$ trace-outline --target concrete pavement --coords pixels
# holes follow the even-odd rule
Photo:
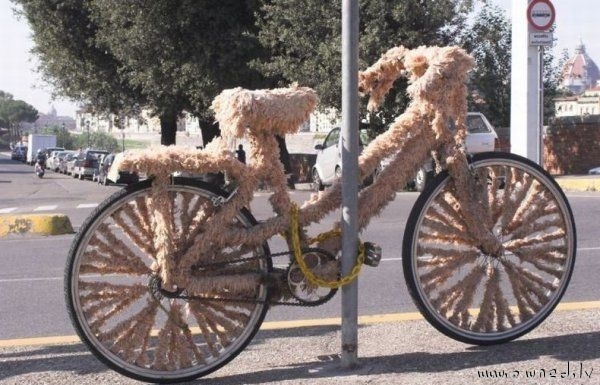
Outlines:
[[[340,364],[341,336],[339,322],[321,322],[321,325],[299,327],[278,323],[265,323],[251,344],[231,362],[217,371],[193,383],[200,384],[235,385],[260,384],[308,384],[312,385],[355,384],[457,385],[472,384],[518,384],[523,385],[554,384],[600,384],[600,335],[597,324],[600,313],[600,302],[577,304],[563,304],[538,327],[519,339],[502,345],[482,347],[462,344],[444,336],[419,317],[359,318],[357,367],[345,368]],[[21,384],[141,384],[104,367],[81,343],[46,344],[36,345],[23,343],[10,345],[0,344],[0,384]]]

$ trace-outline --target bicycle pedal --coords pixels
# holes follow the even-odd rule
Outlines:
[[[364,245],[365,251],[364,264],[372,267],[376,267],[379,265],[382,255],[382,250],[380,246],[374,243],[370,242],[365,242]]]

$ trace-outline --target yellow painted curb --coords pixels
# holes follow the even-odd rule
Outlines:
[[[68,217],[63,214],[30,214],[26,215],[0,215],[0,238],[12,234],[26,234],[31,233],[45,235],[57,235],[74,233],[72,225]]]
[[[22,346],[28,346],[49,345],[79,343],[80,341],[79,337],[75,335],[67,335],[63,336],[37,337],[0,340],[0,348],[12,348]],[[308,327],[323,326],[336,326],[341,325],[341,317],[332,317],[334,318],[313,319],[282,321],[273,321],[265,322],[261,325],[260,330],[279,330]],[[419,312],[409,312],[407,313],[399,313],[368,315],[358,317],[359,326],[364,325],[382,324],[418,320],[423,318]],[[589,301],[585,302],[575,302],[559,303],[554,311],[577,311],[595,309],[600,309],[600,301]],[[200,333],[200,328],[192,328],[192,333]],[[158,331],[154,330],[152,334],[157,335]]]
[[[600,191],[600,178],[594,178],[582,177],[580,178],[574,177],[570,178],[556,178],[556,181],[563,190],[568,191]]]

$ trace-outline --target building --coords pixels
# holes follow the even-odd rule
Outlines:
[[[570,91],[575,95],[584,93],[587,89],[595,87],[600,79],[600,71],[594,61],[586,53],[584,44],[581,43],[576,47],[574,56],[572,57],[566,62],[562,72],[562,87]]]
[[[594,61],[586,53],[584,44],[580,43],[575,49],[575,53],[565,64],[562,71],[561,87],[569,92],[573,95],[554,99],[555,103],[555,117],[573,116],[596,115],[600,114],[600,71]]]
[[[555,104],[555,117],[575,116],[596,115],[600,115],[600,87],[598,86],[585,90],[582,94],[558,98],[554,98]]]
[[[99,114],[88,112],[84,109],[76,112],[75,122],[76,126],[75,131],[81,133],[103,132],[118,138],[127,138],[156,144],[160,143],[160,139],[161,127],[159,118],[151,115],[149,111],[145,110],[138,116],[134,117],[124,117],[122,121],[117,123],[117,119],[116,115],[110,114]],[[202,145],[201,132],[198,120],[190,114],[184,113],[177,123],[177,143],[187,142],[188,141],[193,145]]]

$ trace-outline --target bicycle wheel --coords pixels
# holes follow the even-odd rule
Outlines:
[[[514,339],[530,331],[542,322],[553,310],[565,292],[574,267],[576,248],[576,231],[571,209],[562,191],[550,175],[533,162],[513,154],[486,153],[475,155],[471,163],[475,177],[481,178],[480,191],[471,192],[486,209],[480,223],[498,239],[502,247],[498,254],[490,255],[480,251],[479,243],[468,233],[453,182],[446,171],[436,177],[414,205],[407,223],[403,243],[403,262],[404,274],[411,296],[424,317],[438,330],[450,337],[463,342],[481,345],[497,344]]]
[[[258,279],[252,288],[236,289],[223,282],[223,278],[235,278],[247,271],[262,277],[273,270],[266,243],[258,247],[241,246],[212,251],[209,255],[198,256],[194,269],[209,261],[227,261],[212,269],[212,276],[203,276],[210,267],[194,274],[196,280],[215,278],[217,282],[204,285],[207,291],[188,293],[181,287],[177,293],[166,292],[160,287],[161,281],[153,269],[156,265],[154,244],[153,217],[149,204],[152,190],[150,181],[145,181],[121,190],[110,197],[91,214],[77,235],[70,250],[65,275],[65,292],[69,315],[78,334],[97,358],[116,371],[139,380],[164,383],[187,381],[207,374],[226,364],[245,348],[260,327],[268,308],[268,291],[265,279]],[[175,244],[182,248],[192,242],[195,236],[211,225],[210,218],[219,208],[213,204],[213,199],[224,195],[216,188],[199,181],[177,180],[168,188],[170,223],[176,235]],[[232,223],[221,227],[250,227],[257,223],[247,210],[240,210]],[[179,248],[171,257],[177,259]]]

